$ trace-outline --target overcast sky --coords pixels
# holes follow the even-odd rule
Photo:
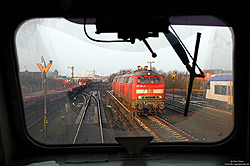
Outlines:
[[[135,44],[127,43],[99,43],[91,41],[86,37],[83,31],[83,25],[75,24],[61,18],[34,19],[28,20],[19,26],[16,35],[16,46],[19,64],[19,70],[38,71],[37,63],[39,63],[42,55],[48,64],[49,60],[54,60],[50,71],[58,70],[60,75],[70,75],[71,71],[68,67],[75,66],[75,74],[81,74],[85,71],[95,71],[99,73],[104,73],[111,74],[117,72],[121,69],[131,68],[135,70],[138,65],[142,66],[147,65],[147,61],[156,61],[153,65],[158,70],[163,70],[167,72],[172,70],[187,71],[163,34],[160,34],[159,38],[151,38],[147,39],[154,52],[159,56],[152,58],[150,53],[142,41],[136,40]],[[232,70],[232,33],[229,28],[225,27],[191,26],[173,26],[175,30],[193,56],[195,45],[197,32],[202,33],[200,47],[198,57],[198,64],[203,69],[219,69]],[[95,35],[95,25],[90,25],[86,27],[89,34],[93,38],[106,40],[111,39],[116,39],[116,35]]]

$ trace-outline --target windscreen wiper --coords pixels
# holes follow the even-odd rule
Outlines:
[[[173,33],[169,31],[170,32],[164,33],[164,34],[175,51],[184,65],[185,65],[187,69],[190,74],[190,79],[189,83],[188,92],[186,100],[185,108],[184,112],[184,116],[187,116],[190,102],[190,98],[192,90],[193,82],[195,77],[205,77],[204,73],[199,67],[197,64],[197,60],[201,33],[197,33],[197,37],[196,42],[194,56],[192,59],[193,60],[192,67],[191,67],[189,63],[190,63],[186,53],[184,45],[181,41],[179,37],[174,35]],[[197,66],[200,72],[200,74],[197,74],[195,71],[195,67]]]

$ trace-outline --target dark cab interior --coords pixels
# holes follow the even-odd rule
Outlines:
[[[0,165],[25,165],[42,162],[47,162],[45,165],[105,165],[170,165],[233,165],[242,164],[249,165],[249,101],[250,53],[250,28],[248,18],[249,13],[246,5],[236,1],[234,2],[224,1],[219,3],[207,1],[141,1],[116,1],[112,0],[102,1],[97,0],[85,1],[78,0],[32,1],[31,0],[23,1],[9,0],[7,4],[3,3],[1,15],[2,20],[1,29],[0,90]],[[103,33],[111,31],[127,31],[123,26],[137,24],[136,19],[153,18],[168,18],[171,16],[180,16],[181,19],[171,20],[177,25],[198,25],[217,25],[221,24],[205,16],[212,16],[217,18],[225,23],[232,28],[234,35],[233,61],[234,83],[234,118],[235,122],[233,131],[226,139],[219,142],[209,143],[179,143],[157,144],[147,144],[147,139],[145,145],[140,156],[136,150],[130,152],[126,147],[125,149],[120,145],[50,145],[40,144],[31,139],[27,134],[23,118],[22,105],[20,86],[18,78],[18,64],[14,42],[14,38],[17,27],[24,21],[31,18],[40,18],[63,17],[76,23],[81,18],[108,18],[111,20],[96,22],[100,31],[97,33]],[[140,140],[133,139],[125,140],[117,138],[119,143],[128,141],[128,144],[138,143]],[[120,39],[126,39],[131,38],[131,44],[134,38],[125,33],[120,33]],[[117,27],[108,29],[111,23],[118,23]],[[152,26],[150,30],[158,31],[162,31],[160,28]],[[126,149],[129,151],[129,156],[122,156],[126,153]],[[193,19],[185,19],[185,16],[192,16]],[[89,19],[88,24],[96,24]],[[139,26],[140,30],[144,31],[144,26]],[[163,24],[159,21],[160,26],[167,26],[169,25]],[[142,147],[138,147],[140,152]]]

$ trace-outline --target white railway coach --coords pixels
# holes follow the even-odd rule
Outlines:
[[[206,99],[208,102],[218,104],[218,103],[221,104],[233,105],[233,82],[232,73],[223,73],[225,74],[220,74],[212,75],[209,79],[207,83],[206,92]]]

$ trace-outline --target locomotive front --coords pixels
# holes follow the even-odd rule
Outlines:
[[[121,75],[116,76],[113,81],[113,95],[128,108],[132,109],[135,113],[136,111],[138,115],[155,115],[162,112],[165,107],[165,86],[164,81],[162,76],[157,73],[150,70],[144,69],[144,70],[139,66],[138,70],[131,72],[125,73]]]
[[[134,104],[137,108],[137,112],[140,114],[145,115],[150,114],[154,115],[158,113],[161,113],[162,111],[165,107],[165,86],[164,81],[161,75],[158,74],[151,71],[142,71],[137,73],[138,75],[135,76],[135,85],[136,83],[135,90],[135,96],[137,100],[136,100]]]

